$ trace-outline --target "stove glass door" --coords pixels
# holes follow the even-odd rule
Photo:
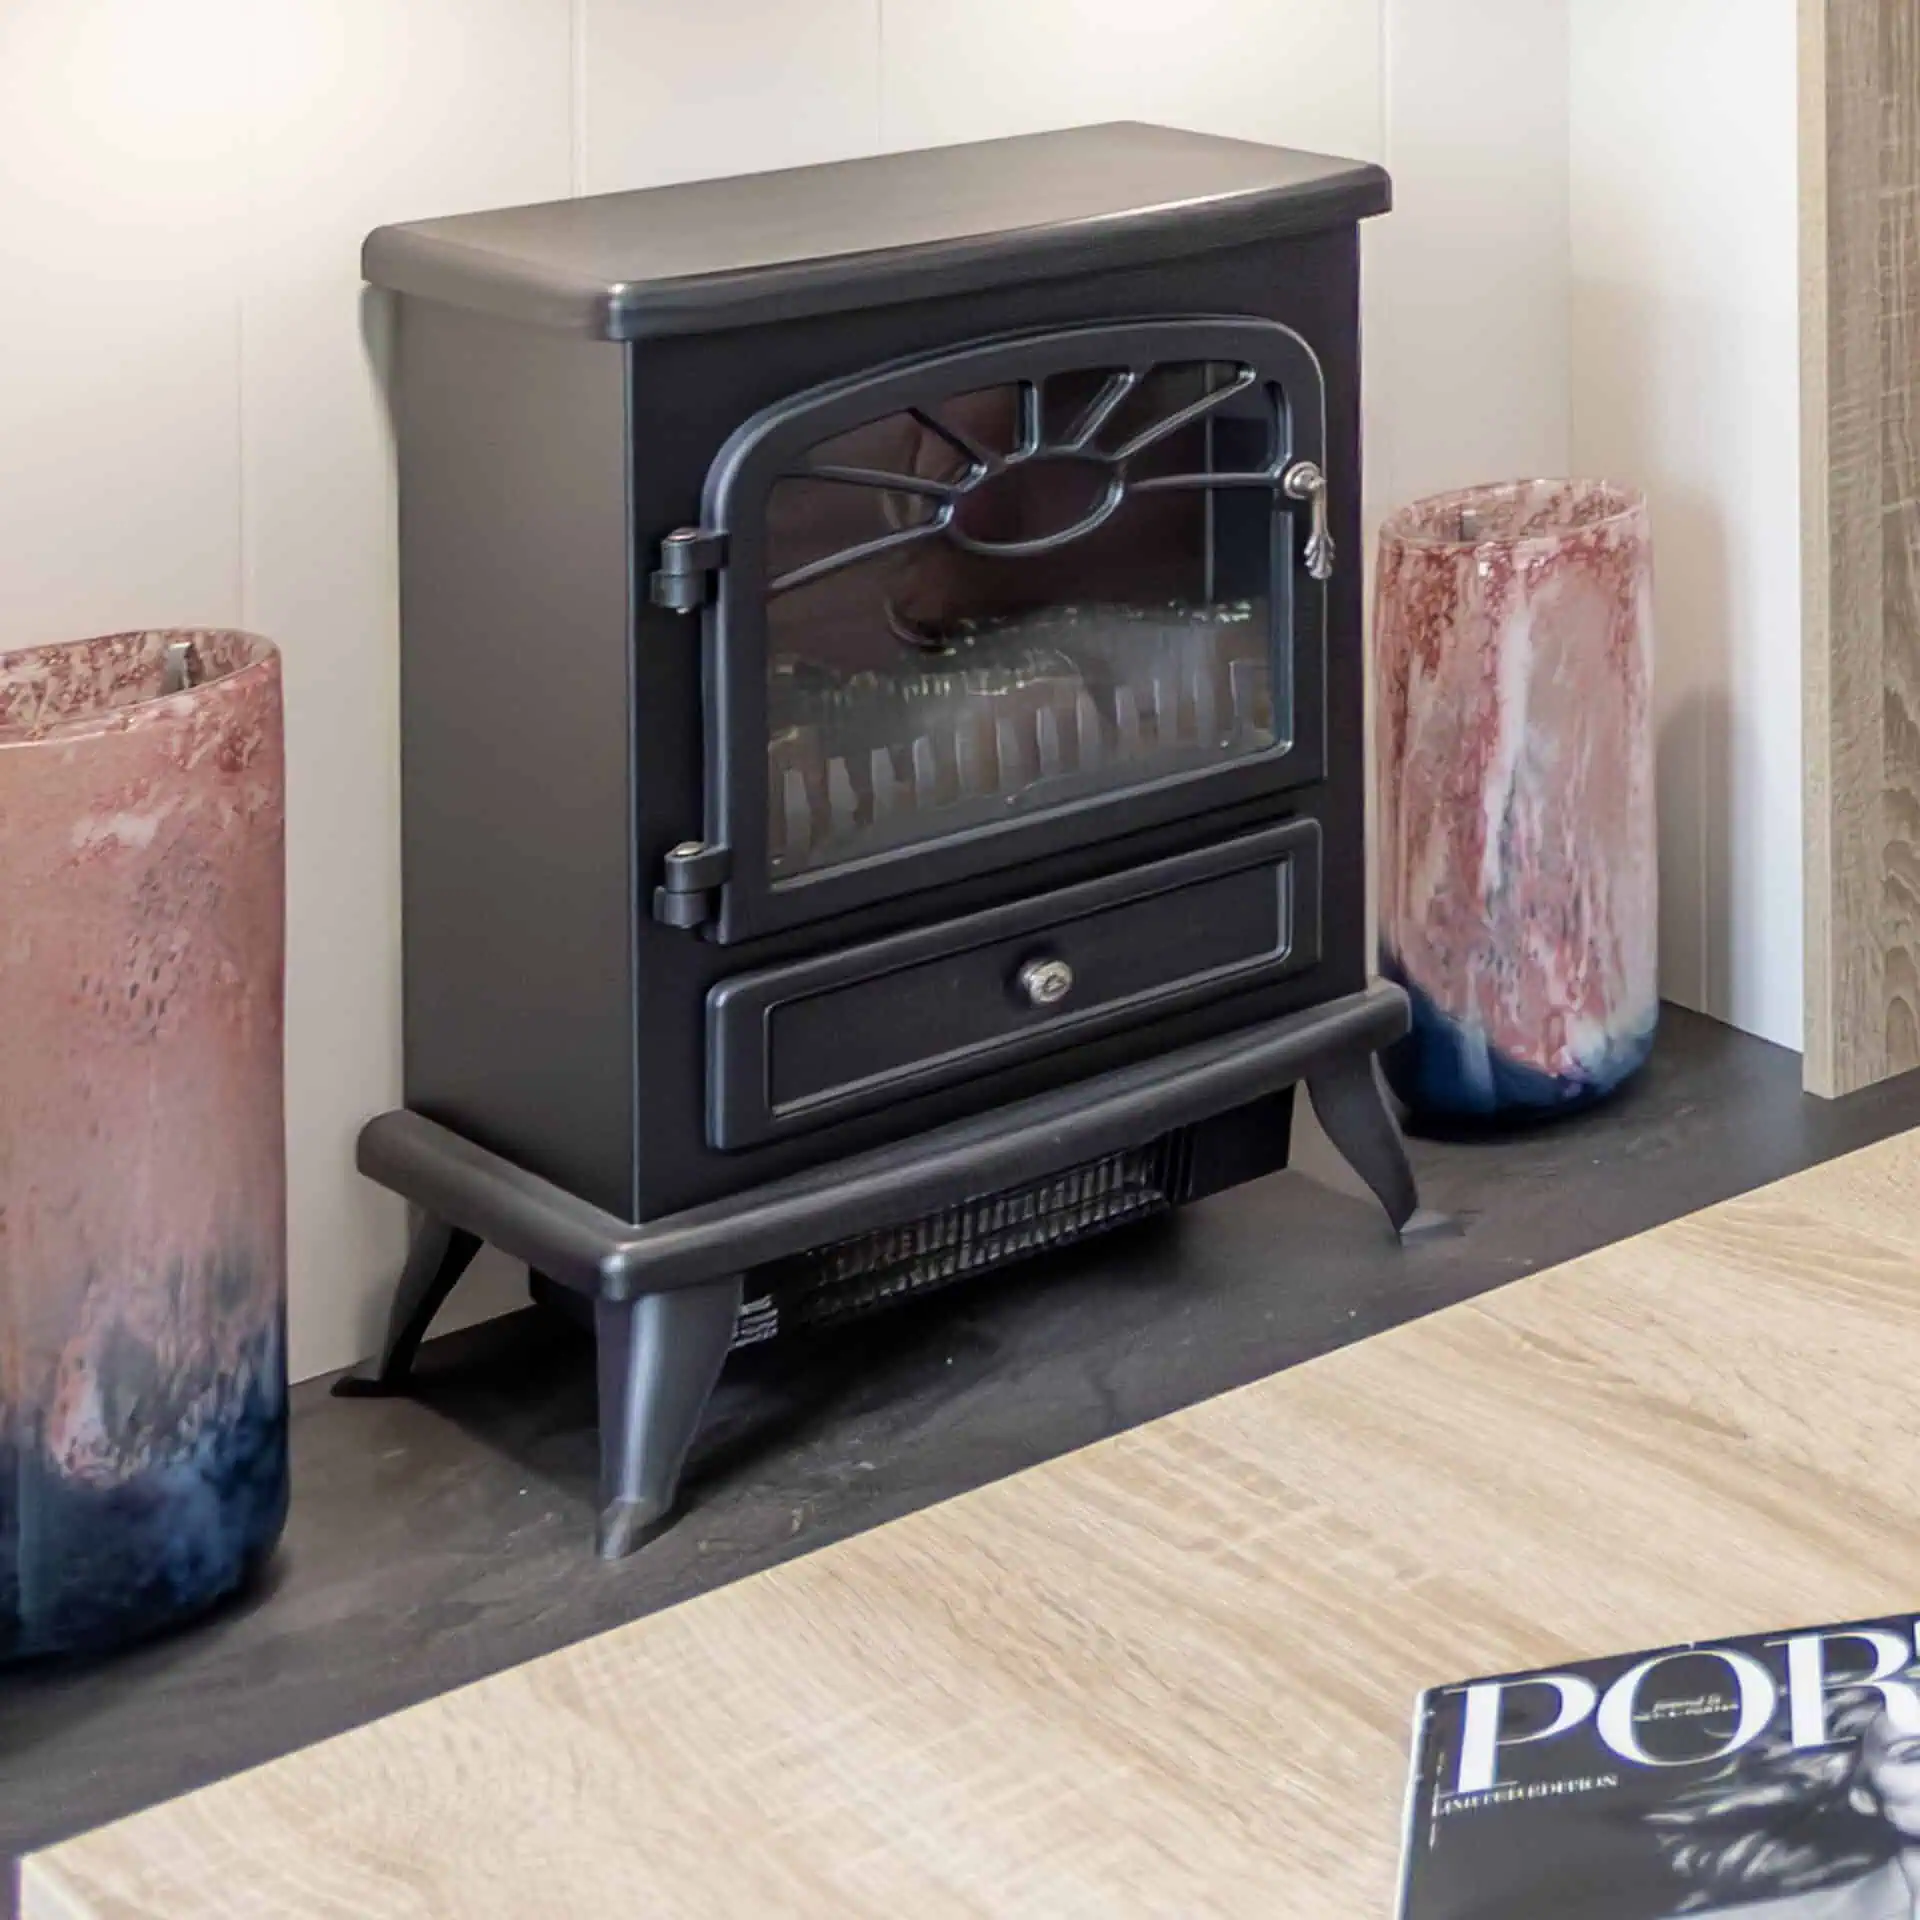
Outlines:
[[[1140,825],[1244,796],[1212,790],[1230,773],[1248,793],[1319,776],[1318,706],[1324,592],[1305,551],[1316,500],[1291,491],[1325,462],[1318,366],[1298,336],[1262,321],[1173,321],[994,342],[819,389],[748,423],[716,465],[708,521],[726,528],[730,554],[712,624],[721,782],[710,798],[732,856],[723,938],[795,921],[1115,829],[1115,808]]]

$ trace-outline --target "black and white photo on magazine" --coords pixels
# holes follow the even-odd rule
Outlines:
[[[1423,1700],[1409,1803],[1402,1920],[1920,1920],[1920,1645],[1912,1616],[1679,1647],[1433,1689]]]

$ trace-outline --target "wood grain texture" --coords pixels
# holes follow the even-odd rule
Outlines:
[[[1631,1647],[1897,1610],[1920,1585],[1920,1449],[1912,1443],[1911,1383],[1920,1342],[1920,1134],[1910,1134],[882,1528],[35,1856],[23,1868],[24,1920],[573,1914],[1023,1915],[1226,1914],[1305,1920],[1390,1910],[1410,1706],[1423,1685]]]
[[[1882,0],[1880,7],[1881,140],[1879,349],[1882,372],[1883,698],[1883,849],[1881,922],[1888,1072],[1899,1072],[1920,1062],[1920,0]]]
[[[1920,0],[1802,0],[1803,637],[1806,822],[1806,1078],[1810,1090],[1834,1096],[1920,1065]]]

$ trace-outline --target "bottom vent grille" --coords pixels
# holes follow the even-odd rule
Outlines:
[[[944,1209],[897,1228],[869,1233],[757,1269],[749,1276],[735,1346],[754,1345],[796,1328],[824,1326],[1059,1247],[1170,1208],[1182,1194],[1188,1134],[1182,1130],[1138,1148],[1116,1152],[1039,1181]]]

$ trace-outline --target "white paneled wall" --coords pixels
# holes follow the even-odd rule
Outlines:
[[[1670,997],[1797,1050],[1802,1033],[1797,93],[1796,0],[1572,0],[1573,441],[1578,465],[1644,484],[1651,500],[1655,539],[1663,989]]]
[[[353,1130],[398,1095],[395,537],[390,455],[379,378],[387,316],[357,277],[358,240],[379,222],[1127,115],[1392,161],[1405,209],[1370,238],[1369,332],[1378,337],[1368,431],[1375,506],[1408,490],[1565,463],[1564,216],[1555,222],[1560,0],[801,0],[5,0],[0,6],[0,265],[8,348],[0,393],[0,647],[136,624],[242,621],[278,639],[287,663],[290,826],[289,1096],[294,1369],[307,1374],[345,1363],[371,1345],[403,1234],[402,1210],[352,1173]],[[498,1264],[455,1305],[468,1318],[517,1298],[517,1277]]]
[[[254,59],[245,100],[255,134],[246,183],[246,255],[240,284],[243,620],[283,646],[287,700],[289,911],[287,1012],[291,1355],[301,1373],[341,1365],[369,1341],[369,1311],[404,1233],[401,1205],[353,1176],[350,1142],[361,1119],[396,1102],[400,1038],[397,710],[397,545],[389,440],[377,371],[388,314],[384,298],[362,290],[356,256],[366,230],[387,220],[566,196],[572,177],[572,37],[567,7],[536,0],[272,0],[249,13]],[[471,1316],[524,1299],[524,1280],[499,1260],[477,1274],[460,1310]]]
[[[240,463],[237,274],[244,243],[235,191],[247,154],[239,48],[246,0],[178,0],[163,9],[132,0],[0,4],[0,297],[6,357],[0,368],[0,644],[125,626],[238,617]]]
[[[1568,150],[1569,48],[1565,5],[1533,0],[1473,0],[1473,4],[1435,5],[1432,0],[1388,0],[1387,163],[1396,178],[1395,215],[1375,228],[1368,370],[1376,429],[1374,499],[1395,504],[1450,487],[1566,471],[1569,457],[1568,308],[1569,293]]]
[[[597,0],[577,0],[579,191],[593,193],[814,163],[869,154],[881,145],[881,0]]]
[[[1247,138],[1378,159],[1383,142],[1381,9],[1377,0],[1187,0],[1178,5],[1130,0],[886,0],[881,135],[888,148],[916,147],[1109,119],[1149,119]]]

